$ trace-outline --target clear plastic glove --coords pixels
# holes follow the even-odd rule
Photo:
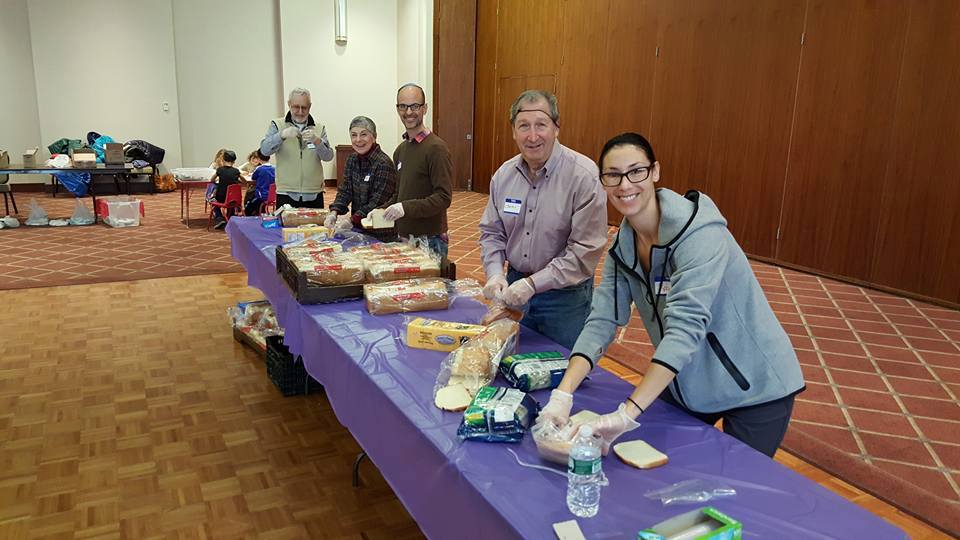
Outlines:
[[[289,126],[280,131],[280,135],[282,139],[287,140],[285,139],[296,138],[299,134],[299,129],[293,126]]]
[[[488,279],[483,288],[483,294],[486,299],[492,300],[501,296],[503,292],[509,285],[503,275],[498,275]]]
[[[338,216],[339,215],[335,212],[330,211],[324,220],[324,226],[331,229],[335,227]]]
[[[616,411],[603,415],[596,419],[585,424],[591,427],[594,433],[598,435],[602,440],[602,449],[603,456],[607,454],[612,443],[623,434],[639,427],[640,425],[626,413],[625,406],[622,402]]]
[[[303,140],[309,143],[315,143],[317,136],[314,128],[308,127],[302,132],[302,136]]]
[[[502,299],[506,305],[519,308],[525,306],[536,292],[533,287],[531,280],[527,278],[523,278],[510,285],[502,295]]]
[[[384,219],[388,221],[396,221],[404,216],[404,209],[402,203],[398,202],[386,208],[384,215]]]
[[[573,402],[573,398],[572,394],[558,389],[553,389],[548,403],[541,410],[536,423],[549,422],[560,428],[564,427],[568,424]]]

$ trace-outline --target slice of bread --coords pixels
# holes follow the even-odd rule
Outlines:
[[[461,411],[466,409],[472,401],[472,397],[465,387],[461,384],[454,384],[440,389],[435,398],[435,405],[442,410],[451,411]]]
[[[629,465],[641,469],[648,469],[664,465],[668,462],[668,457],[645,442],[641,440],[632,440],[614,445],[613,450],[620,459]]]
[[[586,423],[590,422],[598,418],[599,414],[589,410],[584,409],[569,417],[571,423],[575,426],[579,426]]]

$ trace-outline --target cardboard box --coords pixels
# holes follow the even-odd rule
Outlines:
[[[96,163],[96,155],[93,149],[88,147],[84,147],[80,148],[72,148],[68,151],[74,167],[95,167]]]
[[[123,150],[123,145],[120,143],[105,143],[104,163],[109,164],[125,164],[125,158]]]
[[[324,239],[331,234],[331,230],[323,226],[309,225],[308,226],[294,227],[286,227],[282,228],[283,242],[287,243],[306,239],[308,237],[316,235],[324,235]]]
[[[479,325],[435,320],[418,317],[407,324],[407,343],[408,347],[448,352],[453,351],[469,339],[481,333],[486,327]]]
[[[675,516],[638,533],[637,540],[664,540],[668,538],[679,537],[691,540],[738,540],[742,538],[742,524],[712,507],[705,507]]]
[[[39,155],[39,147],[33,147],[35,148],[25,150],[23,154],[23,162],[24,166],[36,166]]]

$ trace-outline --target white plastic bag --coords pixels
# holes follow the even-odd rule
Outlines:
[[[92,211],[87,208],[78,197],[76,200],[75,208],[72,216],[69,221],[70,225],[89,225],[95,223],[95,217]]]
[[[26,225],[33,226],[46,226],[50,222],[46,212],[37,202],[35,198],[32,198],[30,202],[30,210],[28,218],[25,222]]]
[[[17,218],[8,215],[1,219],[0,220],[6,228],[16,228],[20,226],[20,222]]]

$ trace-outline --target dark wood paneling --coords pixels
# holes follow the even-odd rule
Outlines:
[[[745,251],[762,256],[773,256],[776,245],[776,231],[779,223],[801,46],[806,0],[725,0],[718,24],[719,56],[711,97],[715,104],[708,154],[689,157],[707,162],[705,192],[714,200],[728,221],[728,226]]]
[[[713,126],[717,121],[716,109],[717,101],[713,96],[719,70],[720,48],[719,23],[723,15],[722,3],[714,1],[677,0],[660,4],[659,31],[659,61],[656,66],[652,125],[648,135],[661,166],[661,185],[682,193],[689,189],[705,189],[710,141]]]
[[[562,62],[557,92],[561,113],[561,139],[564,144],[594,159],[598,157],[603,144],[613,136],[626,131],[645,133],[649,130],[656,52],[657,10],[653,1],[619,0],[566,0],[563,7]],[[608,203],[609,223],[619,224],[622,216]],[[626,68],[620,64],[627,55],[631,60]],[[596,21],[600,24],[584,25],[584,21]]]
[[[503,162],[519,153],[518,147],[513,138],[512,131],[509,121],[509,109],[519,94],[528,89],[540,89],[555,92],[556,79],[554,75],[542,75],[540,76],[516,77],[508,77],[500,78],[498,82],[498,91],[495,109],[498,118],[502,118],[501,122],[495,120],[494,163],[491,171],[495,171]]]
[[[434,59],[434,100],[435,106],[434,129],[449,144],[453,165],[453,189],[466,189],[470,186],[472,175],[475,56],[477,0],[434,0]]]
[[[795,126],[788,165],[778,256],[785,261],[859,279],[869,278],[879,220],[880,190],[889,156],[893,150],[891,134],[908,3],[897,0],[810,0],[798,89]]]
[[[530,88],[542,88],[554,92],[561,56],[561,47],[548,45],[558,39],[557,33],[561,26],[561,0],[544,0],[533,2],[506,0],[495,2],[491,0],[478,2],[477,25],[477,58],[476,62],[474,183],[476,191],[489,192],[489,177],[505,160],[518,153],[509,125],[509,107],[520,92]]]
[[[960,299],[960,188],[960,107],[960,32],[960,4],[954,0],[918,0],[911,3],[899,87],[899,96],[889,152],[878,157],[887,167],[880,212],[881,218],[871,281],[958,303]]]
[[[494,170],[494,152],[495,126],[501,126],[507,123],[495,112],[496,100],[496,56],[498,31],[497,2],[492,0],[478,2],[476,21],[476,45],[474,111],[473,182],[473,190],[482,193],[489,193],[490,178]]]

